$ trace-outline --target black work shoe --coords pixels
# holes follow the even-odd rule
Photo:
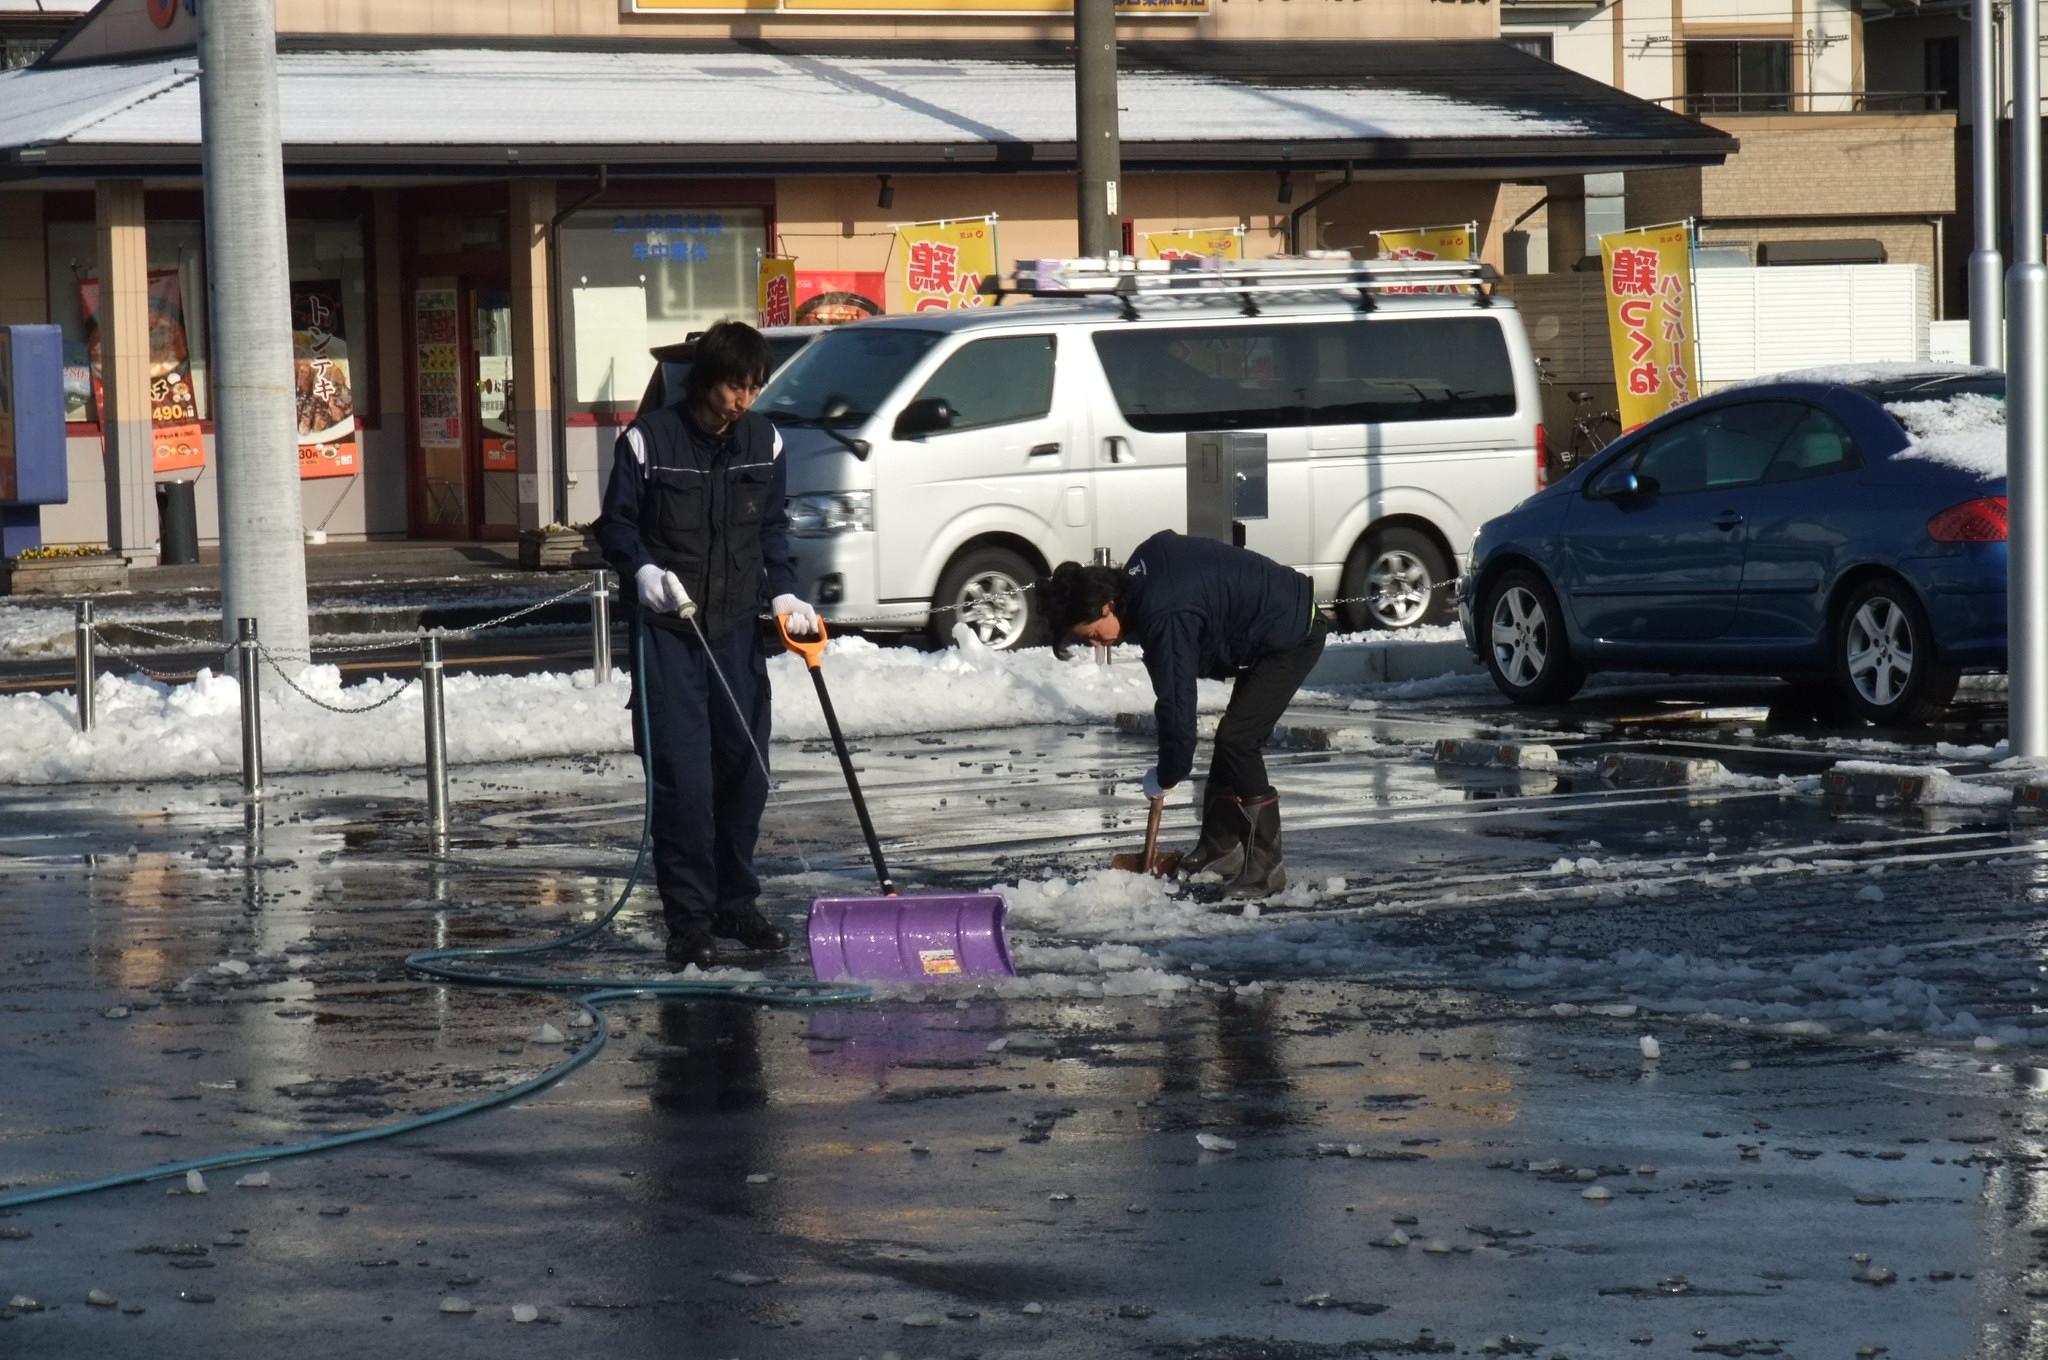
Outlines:
[[[713,918],[712,929],[717,935],[737,941],[750,951],[777,952],[787,948],[790,941],[787,931],[769,921],[755,905],[750,904],[744,908],[719,914]]]
[[[1228,893],[1233,896],[1266,897],[1283,890],[1287,881],[1282,861],[1281,832],[1277,795],[1270,795],[1262,799],[1238,804],[1241,820],[1248,828],[1242,867],[1229,886]]]
[[[705,971],[714,965],[715,950],[712,935],[701,926],[679,930],[671,930],[665,949],[666,960],[670,967],[679,971],[693,964]]]
[[[1205,871],[1213,872],[1227,879],[1235,877],[1242,869],[1247,828],[1234,791],[1222,786],[1211,784],[1206,792],[1201,830],[1197,846],[1181,860],[1180,871],[1183,876]]]

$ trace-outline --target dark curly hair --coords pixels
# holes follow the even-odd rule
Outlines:
[[[1059,564],[1049,576],[1038,581],[1035,588],[1056,655],[1065,660],[1071,653],[1074,630],[1101,617],[1106,606],[1120,604],[1125,596],[1128,578],[1118,569],[1105,566],[1087,566],[1070,561]]]
[[[713,325],[695,340],[691,355],[691,366],[684,379],[686,398],[693,403],[701,401],[713,388],[721,384],[757,388],[765,384],[775,365],[772,352],[765,338],[752,326],[736,321],[722,321]]]

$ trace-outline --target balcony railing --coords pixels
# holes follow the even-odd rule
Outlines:
[[[1900,113],[1933,112],[1954,107],[1953,96],[1943,91],[1858,91],[1830,92],[1772,92],[1696,93],[1666,97],[1653,101],[1694,117],[1742,114],[1801,113]]]

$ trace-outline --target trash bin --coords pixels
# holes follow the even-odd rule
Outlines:
[[[160,534],[160,566],[196,564],[199,560],[196,518],[195,481],[185,479],[157,482],[155,488]]]

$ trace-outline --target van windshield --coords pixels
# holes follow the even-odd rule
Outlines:
[[[869,417],[940,337],[940,333],[885,327],[864,327],[857,323],[819,336],[773,376],[753,409],[782,425],[815,425],[835,399],[846,402],[848,421]]]

